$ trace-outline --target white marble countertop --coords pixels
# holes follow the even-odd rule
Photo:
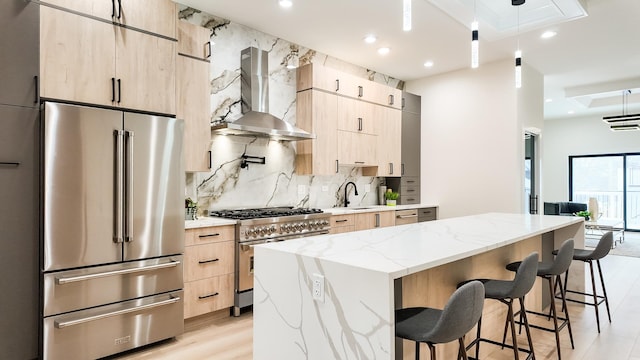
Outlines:
[[[475,255],[531,237],[583,221],[582,218],[574,217],[539,215],[494,213],[484,214],[425,222],[339,234],[322,235],[262,245],[270,249],[342,264],[369,271],[385,273],[393,279]]]
[[[404,210],[413,209],[435,207],[439,206],[435,204],[427,204],[423,203],[421,204],[401,205],[391,206],[381,205],[377,205],[346,207],[329,208],[321,209],[325,212],[334,215],[340,215],[373,212],[387,211]]]
[[[189,229],[207,227],[213,226],[234,225],[237,223],[237,220],[230,219],[226,219],[210,217],[202,217],[195,220],[185,220],[185,229]]]

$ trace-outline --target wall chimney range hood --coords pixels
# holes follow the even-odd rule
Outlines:
[[[268,110],[269,97],[268,90],[268,52],[254,47],[248,47],[241,52],[241,94],[242,116],[234,121],[214,124],[211,129],[214,134],[232,135],[256,137],[266,137],[278,140],[296,141],[314,139],[315,135],[311,134],[288,123],[270,114]]]

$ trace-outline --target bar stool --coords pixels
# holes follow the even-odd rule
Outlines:
[[[420,360],[420,343],[424,341],[429,347],[432,360],[436,360],[435,344],[446,343],[458,339],[459,345],[459,351],[458,358],[467,359],[463,336],[475,326],[482,314],[484,294],[484,288],[479,281],[470,282],[459,288],[452,294],[443,310],[423,307],[414,307],[395,310],[395,320],[396,336],[416,342],[415,359]]]
[[[535,360],[535,355],[524,303],[524,297],[531,289],[535,283],[538,264],[538,252],[533,252],[523,260],[517,270],[513,280],[502,280],[478,279],[485,287],[485,298],[497,300],[508,306],[507,317],[507,321],[511,328],[512,345],[506,344],[504,340],[502,343],[481,337],[481,325],[482,319],[478,319],[477,336],[467,347],[467,350],[476,345],[476,360],[479,356],[479,348],[480,342],[485,342],[513,349],[514,355],[514,359],[519,360],[519,350],[528,354],[527,359],[531,358]],[[529,349],[519,348],[516,335],[513,302],[517,298],[520,304],[520,309],[525,310],[521,312],[522,321],[526,331]]]
[[[609,252],[613,245],[613,233],[610,231],[602,235],[595,249],[591,250],[577,249],[574,250],[573,260],[578,260],[589,264],[592,286],[592,293],[581,292],[574,290],[568,290],[567,288],[568,272],[565,273],[565,281],[564,285],[565,293],[570,293],[583,295],[593,297],[593,302],[592,303],[585,301],[570,299],[568,298],[565,300],[586,305],[594,306],[596,317],[598,333],[600,333],[599,306],[603,302],[605,303],[609,322],[611,322],[611,318],[608,300],[600,263],[600,259],[604,258]],[[602,287],[603,295],[597,295],[593,265],[593,261],[596,261],[598,268],[599,275]]]
[[[547,280],[549,285],[549,295],[551,298],[550,311],[554,324],[554,328],[552,329],[536,325],[530,325],[530,327],[547,331],[555,332],[557,351],[559,360],[561,359],[560,337],[559,332],[566,326],[568,329],[572,349],[575,349],[568,310],[566,304],[566,298],[563,290],[562,279],[561,275],[567,272],[574,256],[574,243],[573,239],[567,239],[560,247],[553,262],[542,262],[538,263],[537,276]],[[557,284],[561,288],[560,296],[563,306],[562,308],[565,313],[565,318],[557,317],[554,292]],[[506,269],[512,271],[516,271],[520,265],[520,262],[515,262],[507,265]],[[526,313],[543,316],[548,316],[550,315],[527,310]],[[505,342],[506,334],[506,330],[502,341]],[[557,323],[560,319],[560,324]]]

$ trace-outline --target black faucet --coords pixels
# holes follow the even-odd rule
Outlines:
[[[353,182],[347,182],[344,188],[345,190],[344,203],[344,207],[348,207],[348,205],[350,202],[348,200],[348,196],[347,189],[349,184],[352,184],[354,188],[354,195],[358,195],[356,184]]]

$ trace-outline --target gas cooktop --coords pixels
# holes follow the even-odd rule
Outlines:
[[[322,209],[306,208],[280,207],[273,207],[271,208],[241,209],[225,210],[218,210],[210,211],[209,216],[233,219],[243,220],[263,218],[269,218],[289,216],[323,213]]]

